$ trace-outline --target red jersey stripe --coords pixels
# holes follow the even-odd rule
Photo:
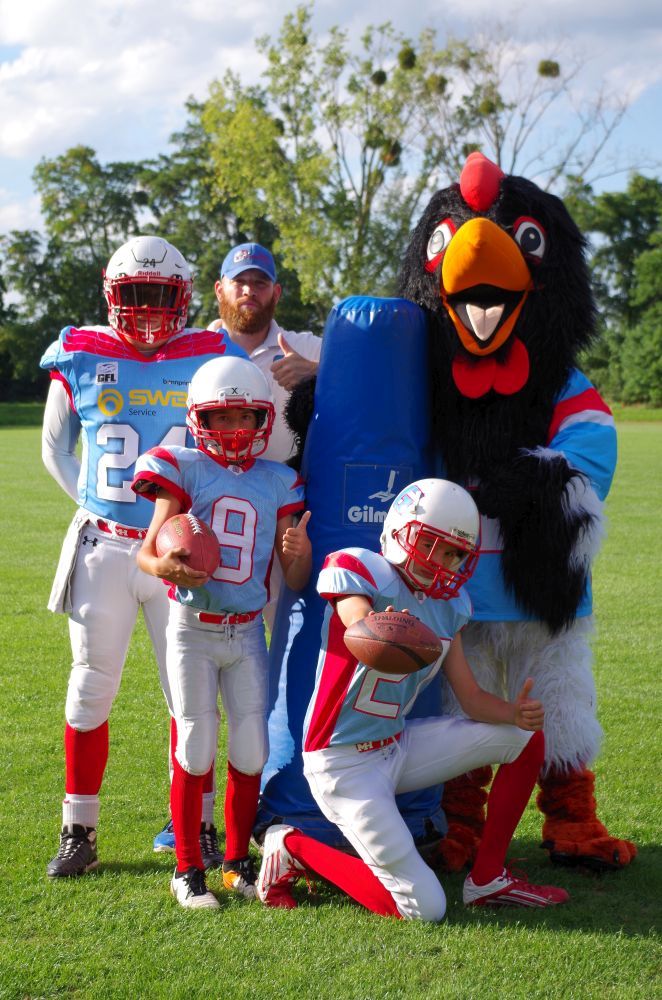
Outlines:
[[[334,731],[337,719],[341,711],[358,662],[347,649],[344,642],[345,626],[335,611],[329,621],[329,631],[327,647],[322,665],[320,682],[304,746],[304,751],[314,751],[328,746]]]
[[[559,402],[554,409],[547,437],[547,445],[554,438],[564,420],[570,416],[585,411],[599,411],[611,415],[611,410],[601,397],[595,388],[591,388]],[[587,422],[590,422],[590,416],[587,415]]]

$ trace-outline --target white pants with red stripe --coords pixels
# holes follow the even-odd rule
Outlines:
[[[262,771],[268,755],[267,721],[268,659],[263,622],[261,616],[248,623],[227,626],[200,622],[194,611],[172,601],[167,632],[167,664],[178,735],[176,757],[182,768],[192,774],[205,774],[210,767],[216,752],[219,715],[217,706],[219,692],[226,715],[228,727],[228,758],[235,768],[245,774],[256,774]]]
[[[391,894],[401,915],[406,919],[441,920],[445,912],[445,894],[435,875],[418,853],[412,836],[395,803],[395,795],[442,783],[467,771],[487,764],[510,763],[518,757],[533,734],[513,726],[493,725],[445,717],[413,720],[407,723],[400,741],[376,750],[360,752],[354,744],[331,747],[303,754],[305,774],[316,802],[327,819],[334,823]]]
[[[95,729],[108,719],[114,698],[118,691],[129,644],[139,611],[142,609],[157,661],[160,681],[169,708],[172,713],[166,669],[165,636],[170,601],[163,581],[139,570],[135,557],[142,542],[105,533],[88,523],[81,532],[71,580],[71,609],[69,625],[73,661],[68,688],[65,711],[67,721],[73,728],[85,732]]]

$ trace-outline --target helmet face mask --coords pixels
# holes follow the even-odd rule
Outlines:
[[[192,280],[189,266],[177,249],[162,238],[141,236],[127,242],[112,255],[104,274],[104,293],[108,306],[109,325],[122,337],[133,343],[147,347],[156,347],[184,329],[192,290]]]
[[[385,519],[381,542],[383,556],[395,566],[414,590],[418,590],[433,598],[446,600],[455,597],[474,571],[478,557],[479,535],[479,515],[473,499],[464,489],[444,480],[429,479],[418,481],[405,488],[394,501]]]
[[[189,387],[187,424],[199,448],[228,463],[240,465],[263,454],[267,447],[275,416],[275,412],[266,378],[253,362],[239,358],[216,358],[203,365],[195,374]],[[253,427],[243,426],[236,420],[230,429],[210,429],[208,413],[226,410],[231,411],[253,412],[256,416]]]

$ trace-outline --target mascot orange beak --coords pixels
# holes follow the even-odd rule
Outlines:
[[[533,284],[531,274],[516,242],[501,228],[486,218],[475,218],[463,224],[453,237],[444,255],[441,271],[441,297],[463,346],[473,355],[486,356],[498,350],[510,337]]]

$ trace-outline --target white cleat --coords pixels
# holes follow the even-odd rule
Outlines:
[[[516,877],[505,868],[502,874],[486,885],[476,885],[469,874],[466,878],[463,889],[463,903],[469,906],[500,906],[504,905],[530,907],[544,907],[560,904],[568,901],[569,895],[564,889],[552,886],[529,884],[525,878]]]
[[[268,828],[265,835],[263,847],[263,859],[257,882],[257,896],[266,906],[292,909],[298,905],[291,893],[292,884],[306,874],[306,869],[290,854],[283,840],[287,834],[295,831],[293,827],[278,823]]]
[[[216,897],[207,889],[204,870],[192,867],[180,874],[176,869],[173,875],[170,886],[171,893],[182,907],[194,909],[199,908],[220,909],[220,904]]]

